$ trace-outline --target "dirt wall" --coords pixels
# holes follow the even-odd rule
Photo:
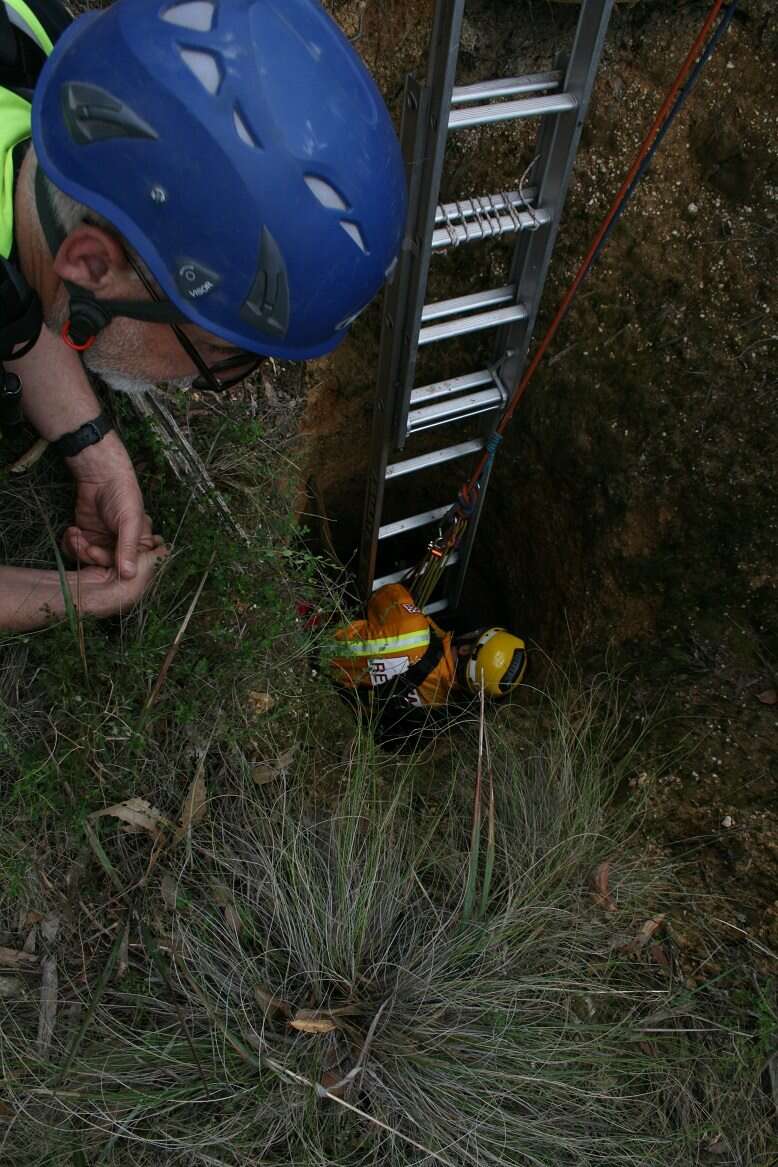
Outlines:
[[[745,621],[764,636],[772,629],[778,501],[774,482],[777,419],[774,404],[776,225],[778,126],[774,109],[776,18],[767,4],[745,4],[564,327],[501,452],[479,540],[475,587],[493,587],[494,599],[552,652],[572,630],[585,641],[652,637],[709,617]],[[706,10],[707,4],[657,2],[616,9],[544,301],[546,319],[573,272]],[[312,392],[306,427],[312,438],[310,462],[318,474],[345,547],[358,533],[377,346],[376,311],[331,362],[311,367]],[[577,11],[569,5],[470,1],[463,40],[462,79],[523,72],[547,65],[569,33]],[[421,70],[431,4],[332,5],[347,30],[362,30],[358,45],[395,105],[405,68]],[[517,179],[533,143],[509,131],[458,144],[445,181],[452,196],[505,188]],[[443,288],[474,290],[500,275],[501,259],[463,250],[437,278]]]

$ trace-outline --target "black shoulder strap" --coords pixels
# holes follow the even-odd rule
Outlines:
[[[30,98],[47,56],[31,35],[27,35],[11,21],[5,2],[0,0],[0,85]],[[38,20],[53,44],[73,19],[60,0],[26,0],[30,11]]]
[[[17,50],[16,37],[5,7],[5,3],[0,3],[0,69],[12,67],[16,60]]]
[[[444,641],[436,632],[434,628],[430,627],[430,644],[425,653],[419,660],[386,687],[392,691],[387,695],[391,698],[402,698],[420,686],[430,675],[439,664],[444,655]]]

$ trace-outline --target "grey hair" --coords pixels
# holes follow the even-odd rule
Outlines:
[[[106,218],[85,205],[76,201],[62,191],[44,174],[43,181],[50,199],[56,223],[67,236],[87,219],[122,239],[118,232]],[[28,174],[27,197],[33,207],[35,206],[35,183],[39,164],[33,146],[29,151],[30,168]]]
[[[65,237],[87,220],[109,233],[119,241],[126,252],[149,280],[157,285],[156,279],[136,251],[106,217],[87,206],[75,200],[58,188],[46,175],[42,173],[43,182],[48,193],[55,220]],[[38,219],[35,198],[35,186],[39,163],[32,145],[28,154],[30,163],[27,180],[26,196],[31,207],[35,212],[35,219]]]

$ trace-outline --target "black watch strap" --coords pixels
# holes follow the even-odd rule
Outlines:
[[[74,457],[86,448],[99,442],[113,429],[113,424],[104,412],[97,417],[86,423],[73,432],[67,433],[51,443],[52,448],[58,452],[62,457]]]

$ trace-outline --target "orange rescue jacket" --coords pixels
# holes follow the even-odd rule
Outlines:
[[[438,661],[425,678],[407,694],[409,703],[432,707],[445,705],[456,682],[456,653],[452,646],[453,633],[446,633],[419,610],[407,589],[400,584],[388,584],[376,591],[369,601],[366,619],[355,621],[335,632],[336,644],[331,666],[337,682],[349,688],[377,688],[401,676],[425,657],[435,637],[439,639],[442,652]]]

